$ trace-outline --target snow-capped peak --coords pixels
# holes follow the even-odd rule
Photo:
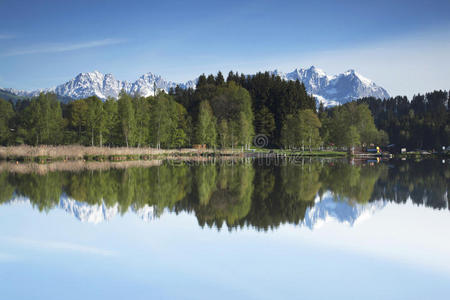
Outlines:
[[[365,77],[359,73],[354,70],[355,69],[351,69],[344,73],[344,75],[349,76],[354,76],[360,80],[360,81],[369,86],[374,85],[375,85],[373,81]]]
[[[156,91],[168,91],[178,85],[182,88],[195,88],[198,79],[188,81],[184,83],[177,83],[163,79],[161,76],[149,72],[142,75],[133,83],[117,80],[111,73],[103,74],[96,70],[92,72],[80,73],[74,78],[69,81],[54,88],[29,92],[10,89],[3,89],[17,96],[32,97],[38,96],[42,92],[54,92],[59,96],[77,99],[83,98],[95,95],[102,99],[110,97],[117,98],[122,90],[130,94],[138,94],[145,97],[154,95]],[[381,87],[377,86],[374,82],[351,69],[343,73],[332,76],[327,75],[323,70],[314,66],[307,68],[297,68],[291,72],[285,73],[277,69],[268,73],[279,77],[284,80],[298,80],[304,83],[307,92],[315,96],[318,102],[323,102],[326,106],[340,104],[363,97],[371,96],[379,98],[389,98],[389,94]]]
[[[285,78],[288,80],[298,80],[303,82],[308,93],[313,94],[319,102],[323,103],[327,106],[334,106],[332,105],[340,104],[363,97],[371,96],[383,99],[384,98],[389,98],[389,94],[381,87],[377,86],[374,82],[360,74],[353,69],[349,69],[348,71],[332,76],[327,75],[324,71],[312,65],[310,68],[306,69],[300,68],[286,74]]]
[[[314,67],[316,66],[311,66],[308,70],[311,72],[315,72],[318,76],[323,77],[327,77],[326,73],[321,69]]]

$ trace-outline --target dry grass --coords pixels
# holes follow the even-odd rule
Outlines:
[[[156,159],[152,160],[137,160],[116,162],[106,161],[101,162],[95,161],[86,162],[82,160],[68,161],[57,161],[46,164],[31,162],[27,162],[23,163],[19,162],[0,162],[0,173],[5,172],[24,174],[33,173],[41,175],[45,175],[49,172],[64,171],[72,172],[89,171],[97,171],[95,170],[106,171],[112,169],[123,169],[135,167],[149,167],[160,166],[164,161],[160,159]],[[182,157],[178,156],[174,157],[169,157],[165,158],[166,160],[174,162],[188,162],[195,165],[207,164],[220,162],[233,164],[237,162],[247,161],[250,159],[235,156],[209,157],[197,156],[199,157]]]
[[[0,147],[0,159],[17,158],[34,158],[41,157],[69,159],[82,159],[85,157],[100,157],[123,156],[147,156],[149,157],[161,155],[182,155],[206,153],[212,153],[214,150],[178,149],[158,149],[145,147],[141,148],[128,147],[117,147],[113,148],[107,147],[89,147],[77,145],[59,146],[49,146],[45,145],[39,146],[32,146],[22,145],[18,146]],[[232,154],[232,150],[222,150],[220,151],[215,151],[221,154]]]

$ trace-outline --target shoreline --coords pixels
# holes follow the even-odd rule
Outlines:
[[[345,157],[367,159],[379,157],[388,158],[445,158],[450,155],[447,153],[425,153],[413,152],[402,154],[377,155],[368,153],[352,155],[344,151],[330,150],[318,150],[308,151],[273,149],[266,149],[260,148],[248,150],[236,149],[196,149],[192,148],[174,149],[160,149],[145,147],[128,148],[124,147],[98,147],[74,145],[54,146],[32,146],[22,145],[16,146],[0,147],[0,161],[21,162],[31,162],[45,164],[45,163],[78,161],[107,162],[140,161],[167,160],[176,160],[183,159],[194,160],[208,158],[269,158],[292,157],[311,157],[334,158],[343,158]]]
[[[0,161],[32,162],[43,163],[62,161],[94,161],[105,162],[134,161],[142,161],[168,159],[190,158],[195,159],[202,157],[263,157],[290,156],[345,157],[348,153],[335,151],[303,151],[256,149],[249,150],[235,149],[196,149],[192,148],[174,149],[160,149],[145,147],[138,148],[114,147],[98,147],[73,145],[61,146],[31,146],[24,145],[16,146],[0,147]]]

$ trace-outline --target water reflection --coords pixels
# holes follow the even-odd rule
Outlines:
[[[39,211],[48,211],[55,208],[61,208],[83,221],[98,223],[117,215],[133,212],[146,221],[156,218],[167,211],[178,213],[187,212],[194,214],[200,226],[234,229],[248,226],[261,230],[273,229],[284,223],[301,224],[312,229],[329,219],[352,225],[360,219],[382,209],[387,201],[402,203],[409,201],[435,209],[449,209],[449,196],[450,170],[439,160],[428,160],[419,162],[409,161],[391,161],[374,164],[363,163],[350,164],[344,160],[314,160],[292,163],[286,162],[253,160],[249,161],[193,164],[165,162],[143,167],[115,168],[98,168],[57,171],[33,172],[4,167],[0,175],[0,204],[28,202]]]

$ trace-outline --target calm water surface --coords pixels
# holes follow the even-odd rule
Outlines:
[[[127,168],[105,167],[96,164],[92,167],[65,167],[0,165],[0,299],[305,299],[450,299],[450,174],[449,161],[433,160],[420,161],[354,162],[331,160],[299,160],[292,162],[269,160],[253,160],[215,163],[179,163],[163,162],[159,165]]]

